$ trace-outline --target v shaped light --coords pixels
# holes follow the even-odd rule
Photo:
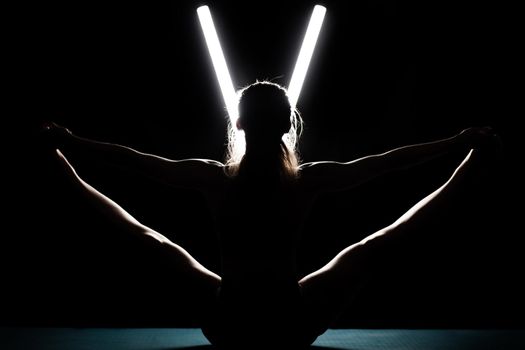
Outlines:
[[[208,6],[202,6],[197,9],[198,16],[205,38],[206,42],[219,83],[228,114],[230,118],[231,125],[235,126],[238,116],[238,97],[231,79],[217,33]],[[296,106],[305,78],[322,25],[326,11],[325,7],[316,4],[312,13],[310,20],[301,48],[288,89],[288,94],[292,109]]]

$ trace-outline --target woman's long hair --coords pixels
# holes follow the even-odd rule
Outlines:
[[[277,134],[280,138],[280,174],[286,178],[296,178],[298,174],[299,159],[297,147],[302,130],[302,120],[297,109],[291,107],[286,89],[275,83],[267,81],[258,81],[238,91],[239,101],[239,119],[236,126],[230,121],[228,127],[228,143],[225,172],[232,177],[236,176],[242,167],[246,148],[245,131],[264,135]]]

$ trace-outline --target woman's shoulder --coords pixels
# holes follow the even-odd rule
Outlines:
[[[226,182],[227,176],[224,171],[225,165],[218,161],[208,159],[192,158],[188,159],[177,160],[171,161],[170,170],[170,174],[171,184],[176,187],[194,188],[206,191],[208,190],[212,190]]]

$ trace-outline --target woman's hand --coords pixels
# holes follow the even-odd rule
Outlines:
[[[477,149],[483,149],[492,148],[500,143],[499,137],[494,131],[491,127],[473,127],[462,130],[457,136],[461,143],[465,145],[470,148]]]
[[[60,148],[64,146],[73,136],[72,132],[68,129],[57,124],[53,122],[46,122],[42,127],[41,135],[43,142],[49,145],[53,148]]]

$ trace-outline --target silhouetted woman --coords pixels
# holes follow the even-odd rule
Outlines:
[[[78,188],[108,217],[161,253],[165,253],[181,281],[200,296],[202,329],[206,337],[215,345],[251,347],[273,343],[298,346],[311,344],[339,314],[380,260],[382,252],[395,241],[424,230],[424,221],[436,208],[447,204],[447,199],[477,154],[476,146],[494,136],[489,128],[470,128],[455,136],[438,141],[401,147],[384,153],[365,157],[346,163],[328,161],[299,164],[295,149],[300,121],[296,112],[291,108],[285,89],[270,82],[256,82],[240,92],[238,130],[232,128],[230,142],[245,135],[245,151],[231,145],[227,163],[201,159],[171,160],[139,152],[124,146],[93,141],[75,136],[65,129],[54,124],[48,126],[48,133],[54,136],[60,149],[75,148],[143,173],[169,185],[201,191],[206,197],[218,226],[222,268],[219,275],[205,268],[181,247],[135,219],[122,208],[81,179],[61,152],[57,150],[57,155]],[[393,170],[421,163],[453,150],[463,150],[468,154],[447,182],[419,202],[395,222],[342,251],[323,267],[299,279],[296,269],[296,252],[299,236],[309,210],[318,196],[324,192],[346,190]]]

